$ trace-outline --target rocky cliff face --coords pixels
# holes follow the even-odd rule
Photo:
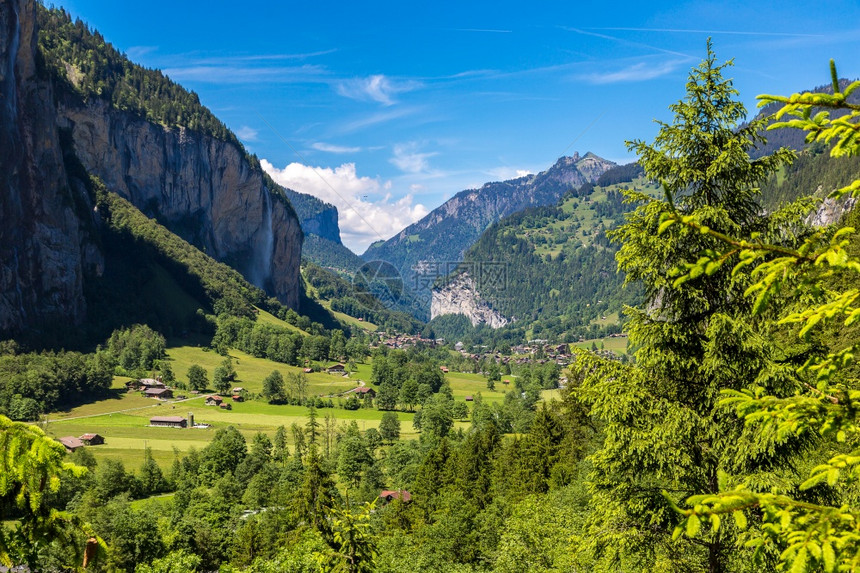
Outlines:
[[[338,221],[338,212],[336,207],[332,207],[323,210],[316,214],[312,217],[301,221],[302,228],[305,233],[316,235],[334,242],[340,243],[340,235]]]
[[[268,188],[259,169],[252,168],[241,150],[233,144],[181,128],[172,129],[145,121],[132,114],[115,110],[106,102],[98,100],[87,105],[61,104],[59,111],[61,125],[70,129],[76,155],[89,172],[100,177],[108,189],[123,196],[148,215],[155,217],[173,231],[211,256],[236,268],[251,282],[269,291],[286,304],[294,308],[298,307],[302,232],[299,222],[289,205]]]
[[[92,223],[92,206],[87,204],[86,194],[70,187],[66,173],[56,125],[57,119],[51,83],[37,75],[35,6],[32,0],[4,0],[0,5],[0,148],[0,330],[12,332],[25,328],[45,327],[58,320],[65,324],[82,322],[86,311],[83,288],[84,275],[87,270],[98,272],[102,262],[86,228]]]
[[[433,290],[430,307],[431,319],[444,315],[453,314],[459,314],[467,316],[473,326],[485,324],[493,328],[500,328],[511,322],[481,299],[477,291],[474,280],[468,273],[463,273],[450,281],[442,288]]]
[[[252,166],[238,145],[183,129],[169,129],[115,109],[95,97],[88,104],[55,94],[52,76],[39,64],[37,15],[34,0],[3,0],[0,4],[0,332],[7,333],[81,323],[86,317],[84,286],[88,278],[104,271],[104,258],[98,246],[100,225],[84,184],[67,172],[66,160],[101,178],[109,188],[210,255],[233,266],[250,280],[295,309],[299,304],[302,232],[297,217],[280,189],[271,189],[260,168]]]
[[[306,193],[301,193],[289,188],[284,188],[286,195],[296,212],[301,224],[302,229],[306,235],[315,235],[321,238],[340,244],[341,240],[338,219],[338,211],[335,206]],[[269,172],[273,178],[277,178],[277,173]]]
[[[818,206],[816,210],[811,213],[807,219],[808,223],[815,227],[824,227],[839,222],[845,214],[852,210],[856,205],[857,199],[850,197],[840,200],[835,200],[828,197],[823,200]]]

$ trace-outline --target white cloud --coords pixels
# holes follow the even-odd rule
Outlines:
[[[346,153],[356,153],[361,151],[362,147],[355,147],[341,146],[320,142],[315,142],[310,146],[315,150],[332,153],[337,153],[341,154]]]
[[[620,70],[613,72],[601,72],[585,75],[582,79],[594,84],[607,84],[611,83],[643,81],[657,78],[673,72],[681,65],[687,62],[684,60],[673,60],[652,64],[644,62],[637,63]]]
[[[425,173],[429,171],[429,158],[438,154],[434,152],[426,152],[422,153],[417,151],[419,146],[416,142],[410,142],[402,144],[396,144],[393,149],[394,155],[389,161],[401,170],[407,173],[417,174],[418,173]]]
[[[533,174],[533,171],[526,169],[519,169],[508,166],[503,166],[487,170],[486,173],[492,177],[496,181],[504,181],[522,177]]]
[[[393,105],[397,94],[413,90],[420,86],[420,82],[412,81],[395,81],[381,74],[366,77],[343,80],[335,84],[336,92],[345,97],[361,101],[374,101],[385,106]]]
[[[346,163],[334,168],[326,167],[313,167],[298,163],[292,163],[279,170],[265,159],[261,161],[262,168],[278,183],[299,192],[310,194],[338,207],[339,221],[343,243],[356,253],[362,253],[370,243],[382,239],[387,239],[409,225],[425,216],[430,211],[423,205],[414,203],[411,193],[396,200],[390,191],[392,185],[391,181],[382,181],[378,178],[357,175],[355,163]]]
[[[253,142],[258,140],[258,131],[248,126],[243,126],[235,131],[238,138],[243,141],[248,142]]]

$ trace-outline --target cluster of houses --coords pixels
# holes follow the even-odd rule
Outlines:
[[[205,405],[210,406],[216,406],[225,410],[232,410],[232,404],[226,398],[219,395],[210,395],[205,398]],[[230,398],[231,402],[244,402],[244,397],[242,393],[242,388],[234,388]]]
[[[85,433],[79,437],[69,436],[60,437],[58,440],[66,449],[70,453],[86,446],[90,446],[101,445],[105,443],[104,437],[96,433]]]
[[[545,364],[552,361],[563,367],[568,366],[574,355],[569,344],[546,344],[546,341],[532,341],[527,345],[519,345],[512,348],[512,355],[505,355],[499,352],[490,352],[484,351],[477,353],[466,352],[461,342],[455,343],[455,349],[463,356],[472,360],[479,361],[483,359],[488,360],[493,360],[499,364],[514,364],[518,365],[531,364]],[[534,355],[542,353],[545,358],[536,359]],[[481,349],[487,349],[484,345]]]
[[[161,377],[153,379],[151,378],[145,378],[127,381],[126,386],[129,391],[141,391],[146,397],[164,400],[173,398],[173,391],[163,383]]]
[[[432,347],[444,344],[444,339],[432,339],[424,338],[418,335],[411,335],[395,333],[390,334],[383,331],[376,331],[377,339],[375,345],[382,345],[391,348],[407,348],[422,345]]]

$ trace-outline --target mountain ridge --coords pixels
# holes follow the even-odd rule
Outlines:
[[[592,183],[615,164],[589,152],[582,156],[575,152],[573,156],[559,158],[551,167],[539,173],[499,182],[489,182],[478,188],[461,191],[417,222],[407,227],[386,242],[372,244],[361,257],[366,261],[378,260],[388,262],[399,270],[412,296],[409,301],[413,313],[420,318],[428,317],[431,296],[428,288],[436,277],[446,275],[461,260],[464,253],[480,236],[487,227],[504,217],[528,207],[555,204],[565,193],[586,183]]]

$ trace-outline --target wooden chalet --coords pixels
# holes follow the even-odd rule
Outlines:
[[[162,387],[160,388],[146,388],[144,391],[145,396],[149,398],[164,399],[168,399],[173,397],[173,393],[171,389]]]
[[[365,386],[360,386],[362,387],[357,387],[349,391],[350,393],[354,393],[362,398],[367,396],[374,399],[376,395],[376,391],[372,388]]]
[[[326,372],[330,374],[343,374],[347,371],[343,364],[336,364],[331,366],[326,369]]]
[[[166,386],[160,378],[152,379],[154,378],[143,378],[138,380],[141,387],[148,388],[165,388]]]
[[[178,416],[155,416],[150,419],[150,425],[153,426],[178,428],[186,428],[188,424],[186,418]]]
[[[99,434],[95,433],[86,433],[79,438],[83,444],[87,446],[102,445],[105,443],[104,437]]]
[[[69,453],[76,451],[76,450],[84,447],[85,445],[81,439],[71,436],[59,437],[60,443],[64,446]]]
[[[205,405],[210,406],[220,406],[223,401],[223,397],[216,395],[209,395],[205,400]]]

